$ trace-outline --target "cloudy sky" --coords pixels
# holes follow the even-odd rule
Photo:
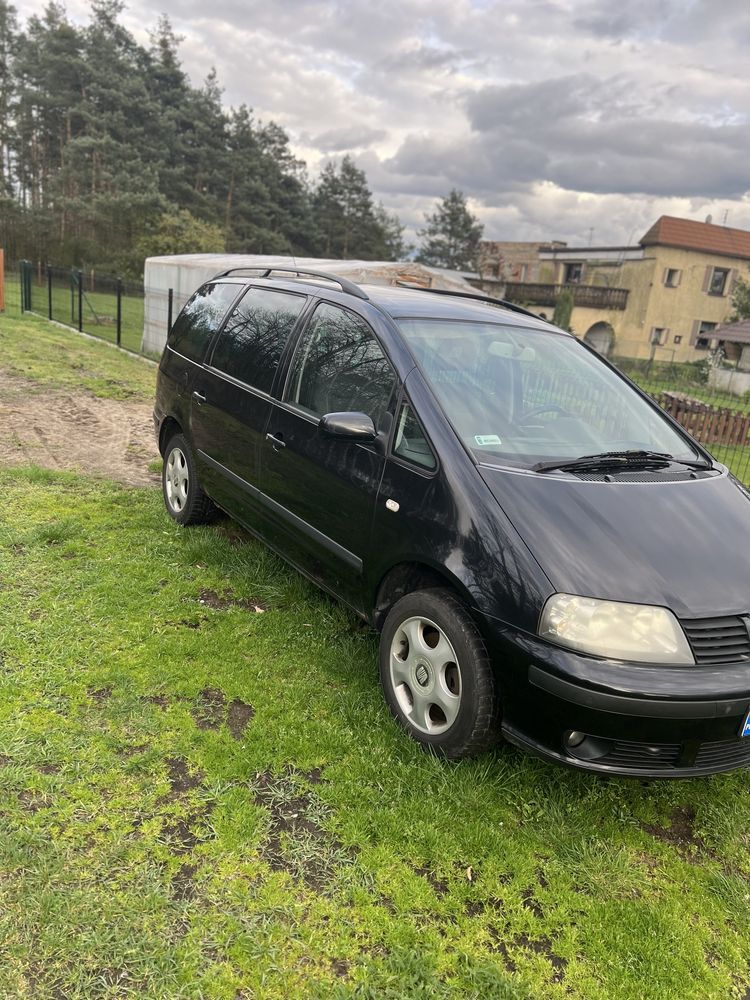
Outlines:
[[[216,66],[228,106],[247,102],[259,117],[282,123],[313,175],[328,158],[350,153],[365,171],[375,195],[413,230],[438,198],[454,186],[466,192],[490,239],[563,239],[573,243],[616,244],[637,240],[660,214],[666,213],[750,228],[750,0],[339,0],[161,0],[161,4],[132,0],[122,19],[142,42],[162,9],[182,36],[182,61],[195,84]],[[68,14],[76,21],[87,20],[87,0],[67,0]],[[15,0],[21,18],[40,9],[32,0]]]

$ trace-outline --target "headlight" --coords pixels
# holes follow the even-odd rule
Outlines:
[[[675,616],[665,608],[609,601],[563,594],[556,594],[548,599],[542,613],[539,629],[540,636],[558,644],[603,657],[639,662],[681,664],[694,664],[694,658],[684,633]]]

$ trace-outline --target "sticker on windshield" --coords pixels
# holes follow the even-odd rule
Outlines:
[[[475,435],[474,440],[478,446],[482,446],[501,445],[502,443],[501,438],[497,435],[491,434],[489,435]]]

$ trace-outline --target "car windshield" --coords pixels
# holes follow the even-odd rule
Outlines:
[[[546,461],[566,460],[607,452],[646,451],[659,452],[692,462],[700,457],[683,436],[622,379],[573,337],[511,325],[420,318],[397,321],[445,412],[459,435],[480,462],[529,468]]]

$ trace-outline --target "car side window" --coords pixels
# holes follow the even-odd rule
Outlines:
[[[236,283],[214,282],[202,286],[188,301],[174,322],[168,338],[169,347],[192,360],[198,362],[202,361],[206,349],[213,335],[221,324],[229,307],[236,297],[240,289]]]
[[[396,431],[393,448],[393,453],[405,461],[415,464],[427,470],[434,470],[438,465],[433,451],[409,403],[404,402],[400,409],[396,425]]]
[[[317,416],[332,412],[361,411],[367,413],[378,427],[386,411],[395,382],[395,376],[372,331],[363,319],[350,311],[322,302],[317,308],[310,323],[297,347],[285,398]]]
[[[305,296],[266,288],[251,287],[232,311],[217,342],[211,361],[213,367],[232,376],[249,385],[266,392],[270,392],[283,349],[307,300]]]

